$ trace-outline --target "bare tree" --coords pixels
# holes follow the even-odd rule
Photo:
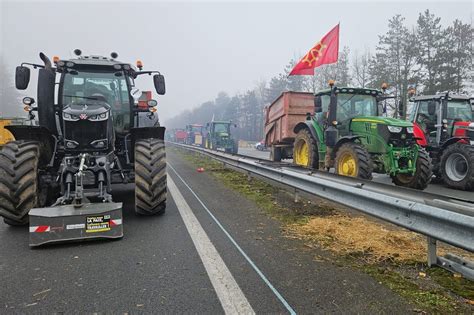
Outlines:
[[[353,80],[357,87],[365,88],[369,82],[370,74],[370,68],[369,70],[371,57],[370,51],[367,48],[360,56],[357,50],[354,54],[352,66]]]

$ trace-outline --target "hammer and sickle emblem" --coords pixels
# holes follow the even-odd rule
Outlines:
[[[317,61],[322,54],[322,50],[328,46],[326,45],[321,44],[321,42],[318,42],[305,56],[302,61],[303,62],[307,63],[308,66],[312,66],[313,62]]]

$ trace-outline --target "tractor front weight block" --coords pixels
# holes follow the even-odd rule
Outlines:
[[[29,211],[29,218],[30,226],[29,228],[30,242],[29,246],[34,247],[50,243],[85,240],[108,239],[123,238],[122,209],[122,203],[88,203],[78,208],[72,205],[64,205],[55,207],[43,208],[34,208]]]

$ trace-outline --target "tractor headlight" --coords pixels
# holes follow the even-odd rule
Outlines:
[[[407,132],[407,133],[412,134],[413,132],[413,127],[408,127],[406,128]]]
[[[400,133],[402,131],[402,127],[396,126],[391,126],[389,125],[387,126],[389,131],[393,133]]]

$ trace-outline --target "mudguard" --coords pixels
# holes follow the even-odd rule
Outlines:
[[[41,155],[40,162],[41,165],[45,165],[49,163],[54,153],[56,145],[56,137],[52,134],[50,130],[45,127],[41,126],[15,125],[4,126],[6,127],[4,128],[11,132],[16,140],[27,140],[38,141],[40,144]]]
[[[312,124],[312,120],[306,120],[308,121],[301,122],[296,125],[293,130],[296,135],[300,130],[301,130],[304,128],[308,128],[313,139],[319,144],[320,142],[319,138]]]

